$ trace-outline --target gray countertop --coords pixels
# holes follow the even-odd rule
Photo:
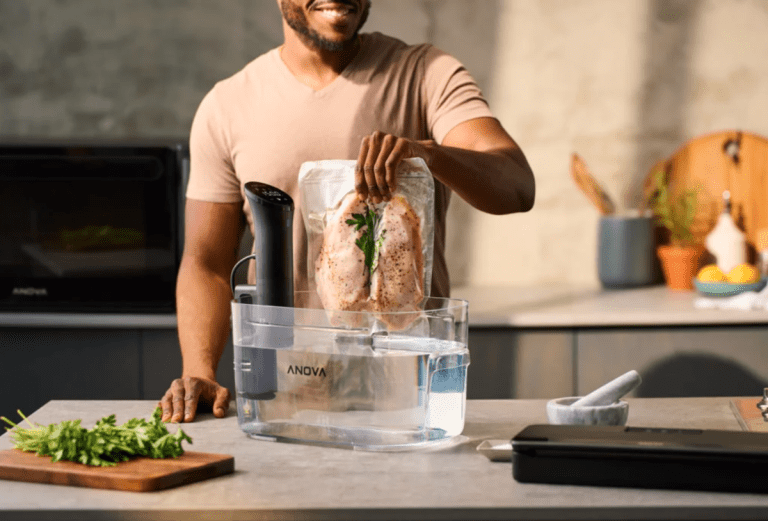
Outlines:
[[[662,285],[625,290],[605,290],[598,287],[542,284],[527,286],[457,286],[452,291],[452,296],[469,301],[470,327],[555,328],[732,325],[753,325],[768,324],[768,310],[756,311],[697,309],[693,303],[702,296],[693,291],[672,291]],[[175,329],[176,317],[172,314],[156,314],[18,313],[0,313],[0,326],[13,327],[110,328]]]
[[[205,415],[182,428],[195,439],[189,450],[234,454],[236,473],[160,492],[136,493],[6,481],[0,487],[0,519],[6,521],[34,519],[158,519],[550,519],[768,519],[768,495],[525,484],[513,480],[510,462],[492,462],[475,450],[483,439],[509,439],[528,424],[545,422],[545,400],[467,401],[466,426],[459,444],[437,451],[380,453],[254,440],[240,432],[234,414],[220,420]],[[726,398],[685,398],[645,399],[631,398],[628,424],[640,426],[741,430]],[[43,424],[81,417],[88,428],[100,418],[116,412],[118,424],[134,416],[149,417],[155,401],[52,401],[30,416],[31,420]],[[8,433],[0,438],[0,450],[12,447]]]
[[[0,327],[49,328],[84,328],[107,329],[175,329],[177,325],[175,314],[114,313],[110,314],[86,313],[45,313],[23,312],[5,312],[0,314]]]
[[[452,289],[452,297],[466,299],[469,303],[470,325],[480,327],[555,328],[659,326],[680,326],[768,324],[768,310],[747,310],[697,309],[693,303],[702,296],[694,291],[672,291],[663,285],[621,290],[606,290],[601,288],[560,285],[539,285],[535,286],[505,287],[462,286]]]

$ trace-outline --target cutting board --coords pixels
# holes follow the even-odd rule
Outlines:
[[[651,180],[654,172],[660,169],[664,171],[667,183],[673,195],[692,188],[698,191],[698,207],[692,229],[696,242],[703,244],[706,235],[711,231],[723,209],[722,191],[728,190],[731,194],[732,210],[731,215],[745,233],[749,248],[749,260],[754,261],[755,248],[758,230],[768,227],[768,138],[751,133],[734,130],[703,135],[688,141],[671,156],[653,166],[647,177],[644,188],[646,199],[650,194]]]
[[[746,430],[756,432],[768,432],[768,422],[764,419],[760,410],[758,409],[757,404],[761,399],[759,398],[738,398],[731,401],[731,407],[741,426]]]
[[[17,449],[0,451],[0,479],[95,488],[142,492],[158,490],[195,482],[234,472],[234,457],[229,455],[187,451],[177,458],[156,459],[141,457],[122,462],[112,467],[96,467],[68,461],[51,462],[50,458],[38,456],[34,453],[24,452]]]

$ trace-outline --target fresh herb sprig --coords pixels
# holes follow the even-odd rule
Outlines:
[[[688,189],[674,197],[665,180],[665,171],[659,169],[652,174],[653,190],[649,202],[658,223],[669,230],[671,243],[679,245],[693,244],[694,238],[692,227],[696,216],[698,195],[697,189]]]
[[[177,457],[185,452],[181,445],[182,440],[192,444],[192,439],[179,428],[175,434],[170,433],[161,418],[162,413],[158,406],[153,413],[151,421],[139,418],[133,418],[117,427],[115,414],[100,419],[92,429],[86,429],[80,425],[82,420],[66,420],[59,423],[44,426],[31,423],[20,411],[16,411],[31,427],[23,428],[4,417],[0,418],[11,426],[8,430],[15,442],[14,446],[22,451],[33,452],[40,456],[50,456],[53,462],[65,460],[96,466],[113,466],[122,461],[126,461],[135,456],[144,456],[154,458]]]
[[[371,207],[365,214],[352,214],[352,219],[348,219],[346,223],[351,226],[354,226],[356,231],[366,228],[362,235],[354,243],[363,251],[365,259],[365,267],[369,274],[373,273],[377,267],[380,247],[383,243],[386,230],[382,230],[376,238],[378,224],[380,221],[380,217]]]

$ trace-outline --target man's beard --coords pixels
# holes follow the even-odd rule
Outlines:
[[[335,52],[343,50],[345,45],[354,40],[357,36],[359,31],[367,20],[371,4],[370,0],[363,0],[362,13],[359,24],[354,33],[349,39],[341,42],[330,40],[323,37],[316,31],[310,28],[306,17],[301,8],[295,5],[289,0],[281,0],[281,8],[283,16],[288,26],[298,33],[306,38],[316,48],[322,50]]]

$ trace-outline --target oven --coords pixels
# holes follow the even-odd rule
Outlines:
[[[131,313],[173,313],[175,309],[175,283],[183,245],[183,206],[189,159],[186,139],[136,142],[84,142],[64,141],[0,143],[0,312]]]

